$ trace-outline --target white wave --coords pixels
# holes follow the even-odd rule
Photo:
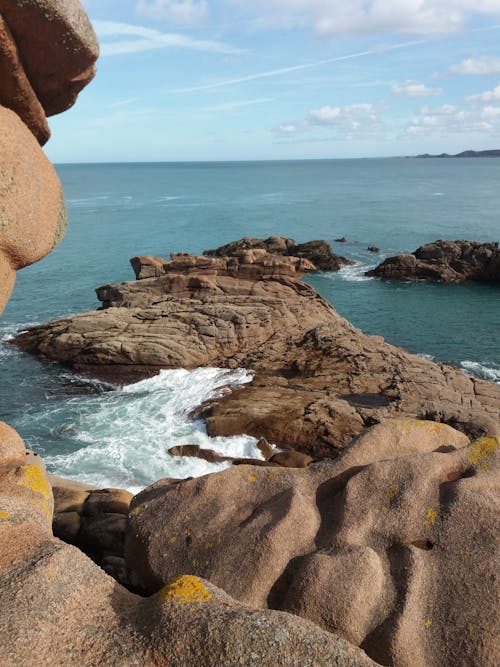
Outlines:
[[[181,196],[175,196],[166,195],[158,197],[158,201],[161,202],[167,202],[181,199]]]
[[[100,487],[127,488],[134,492],[163,477],[182,478],[201,475],[228,467],[226,463],[212,464],[196,458],[170,456],[168,448],[182,444],[196,444],[228,456],[263,458],[256,446],[256,438],[244,436],[209,438],[203,421],[190,419],[191,412],[204,402],[222,395],[251,381],[252,377],[248,371],[240,369],[233,371],[215,368],[201,368],[193,370],[165,370],[155,377],[106,393],[69,399],[52,407],[46,406],[44,417],[53,442],[50,450],[55,451],[58,440],[61,446],[72,449],[71,453],[45,454],[44,458],[50,470],[61,476],[73,478]]]
[[[433,196],[442,196],[445,194],[442,192],[435,192],[434,191]]]
[[[343,266],[338,272],[338,276],[343,280],[351,282],[362,282],[374,280],[374,277],[365,275],[365,272],[375,268],[376,264],[365,264],[357,262],[353,265]]]
[[[429,361],[433,361],[435,360],[435,356],[430,354],[424,353],[417,353],[416,356],[418,356],[424,359]]]
[[[464,371],[469,375],[482,379],[498,383],[500,384],[500,367],[487,366],[478,362],[463,360],[460,364]]]

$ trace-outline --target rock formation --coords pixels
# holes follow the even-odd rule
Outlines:
[[[277,236],[273,236],[266,239],[251,238],[247,237],[237,241],[229,243],[215,249],[204,251],[205,255],[216,257],[228,257],[239,256],[242,251],[253,249],[265,249],[268,253],[305,258],[312,262],[317,270],[326,271],[338,271],[342,266],[354,264],[350,259],[333,254],[329,244],[323,240],[317,240],[299,244],[293,239]]]
[[[160,481],[133,498],[127,532],[126,562],[138,585],[152,592],[158,590],[168,580],[183,573],[208,579],[237,599],[255,607],[281,609],[302,616],[362,647],[378,664],[402,667],[454,667],[459,664],[493,667],[497,664],[496,621],[498,602],[495,584],[498,543],[498,438],[484,438],[470,445],[464,435],[443,424],[401,420],[377,425],[357,439],[336,462],[320,462],[303,469],[240,466],[200,478],[178,482]]]
[[[391,417],[414,416],[448,423],[474,436],[499,434],[500,386],[469,377],[450,365],[433,363],[384,342],[380,336],[366,336],[343,318],[311,287],[295,279],[303,273],[308,260],[268,254],[265,250],[250,250],[228,258],[195,257],[175,254],[172,262],[163,264],[162,275],[117,285],[106,285],[96,290],[104,309],[30,328],[17,338],[16,345],[45,359],[66,363],[81,372],[123,382],[145,377],[163,368],[191,368],[206,366],[252,369],[256,377],[250,385],[201,408],[198,415],[204,417],[210,435],[235,435],[243,433],[263,437],[280,446],[297,448],[316,458],[335,455],[367,426]]]
[[[469,241],[445,241],[439,240],[420,247],[413,253],[400,255],[386,259],[374,269],[367,272],[366,275],[395,280],[428,280],[444,282],[457,282],[468,280],[500,282],[500,250],[497,242],[489,243],[480,243]]]
[[[45,117],[63,112],[75,103],[78,94],[95,75],[95,64],[99,51],[95,34],[86,14],[78,0],[0,0],[0,105],[13,110],[27,125],[42,145],[51,136]]]

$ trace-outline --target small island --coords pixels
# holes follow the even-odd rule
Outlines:
[[[500,149],[489,149],[480,151],[468,150],[452,155],[447,153],[443,153],[435,155],[427,153],[415,156],[417,158],[496,158],[500,157]]]

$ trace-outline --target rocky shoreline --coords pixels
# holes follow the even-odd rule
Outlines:
[[[125,383],[167,368],[193,368],[205,365],[253,369],[253,383],[200,408],[210,434],[250,432],[258,437],[262,461],[235,460],[229,469],[195,479],[160,479],[135,496],[119,489],[101,489],[48,475],[43,462],[6,423],[0,422],[0,661],[2,666],[73,667],[228,667],[236,665],[303,667],[455,667],[459,665],[497,667],[498,490],[500,386],[468,377],[452,366],[429,362],[357,330],[300,278],[310,270],[336,270],[345,262],[320,241],[301,244],[274,236],[266,240],[246,239],[198,257],[178,253],[169,262],[157,257],[132,258],[137,281],[98,288],[101,309],[30,328],[15,343],[22,349],[79,370]],[[0,0],[0,311],[6,304],[18,269],[42,258],[64,234],[66,215],[58,176],[39,148],[49,135],[46,117],[69,107],[94,74],[99,45],[79,0]],[[186,445],[171,454],[216,458],[217,454]],[[289,448],[279,452],[269,442]]]
[[[21,333],[14,341],[19,348],[47,360],[66,364],[79,372],[123,383],[149,377],[160,369],[208,367],[245,368],[255,373],[253,383],[199,409],[211,436],[247,434],[318,457],[335,455],[366,427],[387,419],[402,417],[430,419],[450,424],[473,437],[499,434],[497,418],[500,408],[500,386],[467,376],[450,365],[433,363],[389,344],[378,336],[366,336],[343,318],[312,287],[300,281],[300,277],[317,268],[308,259],[272,254],[263,249],[244,249],[223,257],[173,254],[170,262],[156,258],[134,258],[130,261],[139,279],[119,285],[111,284],[96,288],[102,309],[38,325]],[[157,275],[148,277],[153,269]]]

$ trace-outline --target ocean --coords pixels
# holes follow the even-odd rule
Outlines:
[[[176,444],[198,444],[238,456],[258,456],[253,437],[209,439],[202,423],[189,420],[191,410],[208,398],[251,380],[251,372],[210,369],[164,371],[154,378],[123,388],[88,381],[54,364],[43,364],[11,347],[7,341],[21,327],[98,307],[94,289],[105,283],[133,280],[129,257],[148,254],[166,257],[173,251],[199,252],[245,236],[287,235],[301,242],[322,238],[332,243],[334,251],[357,262],[337,273],[314,273],[306,278],[338,311],[366,333],[382,335],[389,342],[434,359],[451,363],[479,377],[500,383],[500,286],[475,283],[453,285],[384,282],[364,276],[364,272],[389,255],[415,250],[421,244],[440,239],[500,240],[500,160],[488,159],[391,159],[216,163],[93,164],[57,166],[68,205],[69,229],[64,241],[45,260],[18,273],[15,291],[0,321],[0,417],[18,430],[28,446],[43,455],[50,471],[101,486],[113,486],[137,490],[159,478],[195,476],[226,466],[192,459],[173,459],[166,450]],[[378,245],[380,254],[369,253],[367,246]],[[333,242],[343,236],[347,243]]]

